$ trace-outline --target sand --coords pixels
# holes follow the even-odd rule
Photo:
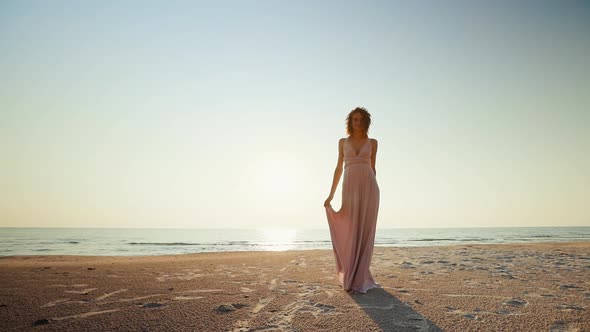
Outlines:
[[[363,294],[347,294],[337,283],[334,273],[334,258],[331,250],[314,250],[271,252],[235,252],[133,257],[79,256],[16,256],[0,258],[0,330],[73,331],[402,331],[590,331],[590,242],[465,245],[426,247],[375,247],[371,270],[380,287]]]

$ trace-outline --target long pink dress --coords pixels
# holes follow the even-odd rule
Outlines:
[[[336,266],[336,278],[345,291],[365,293],[370,289],[381,286],[373,278],[370,269],[373,251],[379,205],[380,191],[371,164],[372,144],[368,138],[356,155],[356,151],[346,137],[343,149],[344,169],[342,187],[342,205],[339,211],[335,211],[331,206],[325,207],[327,218],[329,225]]]

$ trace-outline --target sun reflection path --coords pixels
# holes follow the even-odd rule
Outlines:
[[[265,250],[272,251],[282,251],[296,248],[295,238],[296,240],[297,230],[293,229],[269,228],[263,228],[259,230],[263,233],[262,245]]]

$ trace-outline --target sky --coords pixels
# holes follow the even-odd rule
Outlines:
[[[0,9],[0,227],[328,228],[323,202],[329,194],[338,155],[338,139],[346,136],[344,118],[357,106],[365,107],[373,116],[369,136],[378,140],[376,171],[381,196],[377,228],[557,226],[590,226],[590,4],[585,1],[56,1],[3,1]],[[341,204],[341,181],[332,203],[337,211]]]

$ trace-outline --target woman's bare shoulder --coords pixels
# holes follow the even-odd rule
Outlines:
[[[378,148],[378,143],[377,139],[373,138],[371,138],[371,146],[374,151],[376,151]]]

